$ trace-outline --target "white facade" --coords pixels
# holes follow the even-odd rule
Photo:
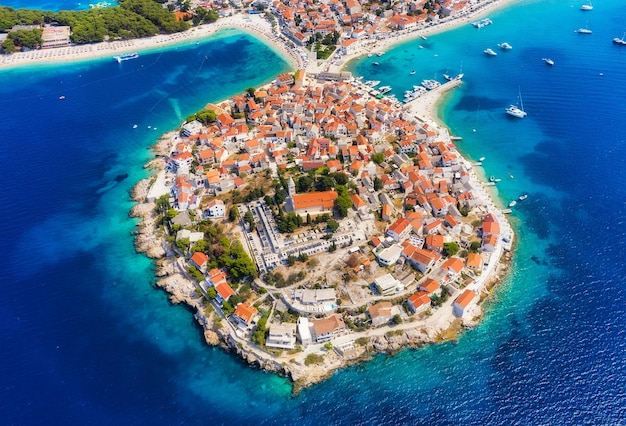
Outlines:
[[[218,199],[215,199],[210,202],[206,211],[206,215],[210,217],[218,218],[222,218],[225,217],[225,206],[223,201]]]
[[[282,323],[284,324],[274,324],[270,326],[268,337],[266,341],[266,346],[269,347],[281,349],[292,349],[295,347],[296,339],[296,324]]]
[[[378,255],[378,260],[382,265],[387,266],[392,265],[396,263],[400,257],[402,253],[403,247],[397,244],[395,244],[381,251]]]
[[[308,345],[312,343],[312,337],[309,324],[308,319],[304,317],[299,317],[297,324],[297,333],[299,338],[302,345],[306,347]]]

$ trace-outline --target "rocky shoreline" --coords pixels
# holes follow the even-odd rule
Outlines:
[[[132,198],[137,203],[132,209],[129,215],[140,219],[135,234],[135,247],[138,253],[142,253],[155,260],[157,281],[156,285],[168,293],[172,304],[184,303],[195,312],[194,317],[203,330],[206,343],[212,346],[219,346],[225,350],[234,354],[255,367],[287,377],[291,380],[294,394],[304,388],[320,382],[332,375],[336,370],[367,361],[377,354],[393,355],[406,348],[420,349],[426,345],[457,340],[462,332],[477,325],[482,317],[482,304],[491,299],[491,291],[506,275],[511,263],[512,254],[508,251],[503,255],[487,285],[488,293],[481,294],[480,302],[467,319],[452,319],[441,328],[433,327],[406,327],[412,324],[404,324],[384,334],[367,336],[366,342],[357,345],[349,356],[340,356],[333,351],[328,351],[322,364],[306,365],[294,362],[285,362],[268,353],[266,358],[257,356],[258,352],[251,349],[237,340],[200,293],[197,286],[171,252],[166,251],[167,242],[165,236],[157,234],[155,204],[145,201],[152,179],[142,179],[131,191]],[[145,166],[158,172],[162,167],[158,167],[159,163],[152,161]],[[161,140],[153,149],[156,153],[160,148]]]

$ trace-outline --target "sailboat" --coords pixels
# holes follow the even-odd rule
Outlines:
[[[518,95],[520,106],[519,108],[517,105],[511,105],[504,111],[509,115],[518,118],[523,118],[527,116],[527,114],[524,110],[523,104],[521,96],[521,92],[520,91]]]
[[[593,10],[593,6],[590,0],[588,4],[584,4],[581,6],[581,10],[584,11],[589,11]]]
[[[613,40],[613,43],[620,45],[626,45],[625,36],[626,38],[626,33],[624,33],[621,39],[617,37],[616,36]]]

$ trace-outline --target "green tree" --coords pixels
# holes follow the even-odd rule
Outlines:
[[[446,256],[454,256],[458,252],[460,248],[457,242],[451,241],[453,242],[444,243],[443,249]]]
[[[333,180],[330,176],[321,176],[319,177],[318,177],[315,183],[316,190],[321,191],[325,191],[329,190],[335,186],[335,182]]]
[[[327,226],[328,230],[332,233],[335,233],[339,227],[340,226],[338,222],[336,220],[332,219],[327,222]]]
[[[337,198],[335,202],[338,214],[342,217],[346,217],[350,208],[352,207],[352,201],[348,192],[347,188],[344,186],[337,186],[337,190],[338,194]]]
[[[304,175],[300,177],[299,177],[296,184],[296,190],[298,193],[302,193],[310,191],[312,189],[314,181],[312,177],[308,175]]]
[[[383,162],[385,161],[385,157],[384,153],[377,153],[379,152],[372,154],[371,158],[373,162],[374,162],[379,165]]]
[[[337,185],[346,185],[349,181],[349,179],[347,175],[343,173],[335,172],[330,175],[330,177],[334,180]]]
[[[377,176],[376,176],[374,180],[374,190],[377,191],[381,190],[383,188],[383,184],[381,179]]]
[[[2,44],[2,48],[5,53],[13,53],[17,50],[15,45],[12,39],[10,38],[6,38]]]
[[[254,218],[251,212],[248,209],[244,215],[244,221],[249,224],[250,230],[251,232],[255,230],[255,225]]]
[[[235,205],[234,205],[230,208],[229,213],[229,220],[233,222],[237,221],[239,219],[240,215],[238,207]]]

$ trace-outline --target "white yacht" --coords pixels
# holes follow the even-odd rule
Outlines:
[[[488,56],[497,56],[497,54],[493,49],[489,48],[487,48],[482,52]]]
[[[472,26],[479,29],[485,26],[489,25],[493,23],[491,19],[487,18],[481,20],[480,21],[472,22]]]
[[[526,112],[515,105],[510,105],[505,111],[508,115],[519,118],[523,118],[526,117],[527,113]]]
[[[580,34],[592,34],[592,30],[590,30],[587,28],[579,28],[579,29],[575,31]]]
[[[424,80],[421,82],[422,86],[429,90],[432,90],[437,88],[442,85],[441,84],[441,83],[435,80],[429,79],[431,80]]]
[[[626,38],[626,32],[622,37],[621,39],[617,37],[616,37],[611,41],[614,43],[618,45],[626,45],[625,36]]]
[[[590,0],[588,4],[583,4],[580,9],[583,11],[589,11],[593,10],[593,6],[591,2]]]
[[[392,90],[391,86],[382,86],[378,89],[380,92],[380,93],[384,94]]]
[[[512,47],[509,43],[505,42],[498,44],[498,48],[499,47],[503,50],[511,50],[512,48]]]
[[[550,58],[542,58],[543,61],[548,65],[552,66],[556,63]]]
[[[521,91],[518,96],[520,106],[515,105],[511,105],[507,108],[505,110],[506,114],[518,118],[523,118],[527,116],[527,114],[524,110],[523,103],[521,96]]]
[[[513,207],[518,203],[514,200],[513,200],[508,204],[509,207]]]

